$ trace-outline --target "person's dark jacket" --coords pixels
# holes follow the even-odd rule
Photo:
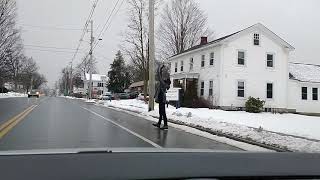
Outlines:
[[[169,90],[170,85],[169,85],[163,80],[162,73],[163,66],[160,68],[158,68],[158,72],[159,82],[157,85],[155,93],[155,101],[158,103],[166,103],[166,92],[168,88]]]

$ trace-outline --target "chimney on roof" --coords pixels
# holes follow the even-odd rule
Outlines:
[[[200,45],[208,44],[207,43],[207,37],[201,37],[201,40]]]

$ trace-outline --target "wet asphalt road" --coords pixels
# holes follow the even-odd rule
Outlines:
[[[110,147],[153,147],[176,148],[210,149],[221,150],[242,150],[235,147],[185,132],[181,130],[170,127],[168,131],[160,130],[152,126],[152,122],[133,115],[86,103],[81,100],[73,100],[56,97],[42,97],[38,99],[34,98],[30,99],[23,97],[13,98],[0,99],[0,126],[14,116],[32,105],[37,105],[30,114],[29,114],[6,134],[0,140],[0,150],[19,150],[42,149],[71,148],[87,148]]]

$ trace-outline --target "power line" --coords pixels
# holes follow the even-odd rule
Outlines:
[[[76,49],[76,51],[73,56],[71,60],[71,64],[73,62],[78,52],[81,45],[83,39],[86,32],[85,31],[87,28],[89,24],[90,20],[91,20],[96,7],[99,0],[95,0],[95,1],[92,7],[88,17],[85,23],[80,39],[78,45]]]
[[[68,50],[72,50],[76,51],[78,49],[70,48],[64,48],[60,47],[48,46],[32,45],[27,45],[29,44],[23,46],[30,47],[44,48],[53,49],[60,49],[65,50],[63,49]]]
[[[30,50],[43,51],[47,52],[62,53],[72,53],[72,54],[76,51],[69,51],[57,50],[43,49],[30,48],[26,48],[24,49]],[[82,53],[84,53],[83,51]]]
[[[122,0],[122,1],[119,7],[114,15],[113,14],[113,13],[115,10],[120,0],[117,0],[117,1],[112,10],[108,18],[99,34],[97,38],[99,39],[100,38],[102,34],[104,34],[109,27],[110,27],[112,20],[113,17],[115,17],[122,5],[124,1],[125,0]],[[95,49],[99,42],[98,40],[95,44],[93,49]]]
[[[106,12],[105,10],[106,15],[108,15],[109,7],[107,7]],[[97,32],[102,24],[101,25],[100,23],[96,29]],[[108,17],[106,16],[104,19],[106,19]]]
[[[116,8],[119,3],[120,0],[117,0],[117,1],[114,6],[110,14],[109,13],[109,18],[108,16],[107,20],[104,25],[99,34],[97,39],[99,39],[103,33],[105,33],[108,28],[110,27],[112,20],[112,18],[111,17],[115,17],[116,14],[118,13],[124,1],[125,0],[122,0],[122,1],[119,7],[114,15],[115,16],[113,16],[112,16],[114,11],[115,11]],[[85,61],[88,58],[89,54],[88,52],[84,58]],[[98,44],[99,41],[97,41],[94,46],[93,49],[95,49]],[[110,23],[109,21],[110,19],[111,19]],[[109,24],[107,23],[109,22]]]
[[[34,25],[26,24],[22,24],[19,26],[28,27],[41,29],[54,30],[63,30],[78,31],[82,31],[85,29],[75,28],[67,28],[63,27],[49,26],[44,26]]]

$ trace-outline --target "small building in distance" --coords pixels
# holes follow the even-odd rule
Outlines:
[[[143,92],[144,88],[144,81],[137,81],[139,82],[135,82],[130,85],[129,88],[131,92],[139,92],[139,93]]]
[[[108,92],[107,85],[108,80],[107,75],[99,74],[92,74],[92,94],[93,98],[97,98],[98,96],[103,94],[107,92]],[[84,89],[86,94],[88,94],[89,90],[89,84],[90,74],[86,74],[86,77],[81,77],[84,79],[82,79],[84,83]]]

